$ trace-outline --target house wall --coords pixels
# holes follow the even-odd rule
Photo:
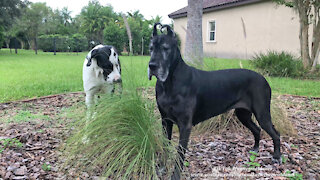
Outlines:
[[[203,40],[204,56],[209,57],[230,58],[249,59],[257,53],[261,52],[265,52],[269,50],[284,51],[290,52],[297,56],[300,54],[299,29],[299,20],[297,14],[291,9],[287,7],[278,5],[270,1],[263,2],[231,8],[225,9],[203,14],[203,20],[202,24],[203,34]],[[181,39],[181,45],[182,55],[184,52],[186,37],[187,17],[174,19],[174,29]],[[208,42],[208,21],[212,20],[216,20],[216,42]]]

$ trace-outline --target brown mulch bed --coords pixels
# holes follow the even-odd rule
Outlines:
[[[60,115],[64,110],[81,101],[83,101],[84,95],[81,93],[72,93],[68,94],[61,94],[26,100],[0,104],[0,139],[16,138],[23,144],[22,148],[11,146],[4,149],[2,153],[0,153],[0,177],[4,179],[55,179],[62,176],[61,172],[59,172],[59,163],[58,159],[59,155],[58,148],[65,138],[66,132],[70,130],[66,129],[67,118]]]
[[[186,177],[194,179],[215,179],[219,176],[229,179],[239,179],[245,176],[250,179],[268,178],[279,179],[284,179],[279,175],[287,170],[302,174],[304,179],[320,179],[320,106],[319,99],[287,95],[283,95],[278,97],[285,105],[289,118],[296,128],[298,133],[296,137],[281,137],[281,149],[284,156],[287,159],[285,163],[280,164],[272,164],[271,160],[273,149],[273,143],[269,136],[263,136],[260,145],[260,150],[256,160],[261,166],[259,170],[249,170],[244,168],[249,160],[249,150],[253,144],[253,137],[247,130],[237,131],[233,129],[224,132],[220,134],[213,134],[193,135],[189,144],[189,149],[186,156],[189,163],[185,170]],[[62,161],[58,147],[65,140],[67,135],[70,130],[66,125],[72,121],[65,116],[61,116],[66,109],[72,106],[76,103],[83,102],[85,96],[81,93],[71,93],[50,96],[22,101],[6,103],[0,104],[0,139],[16,138],[23,144],[22,148],[13,146],[4,148],[0,155],[0,177],[4,179],[48,179],[65,178],[65,172],[59,170]],[[74,169],[71,173],[76,172],[74,177],[81,177],[85,179],[89,177],[88,173],[78,172]],[[254,171],[256,176],[252,177],[248,176]],[[261,172],[260,176],[256,175]]]

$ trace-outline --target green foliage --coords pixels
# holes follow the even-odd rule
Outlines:
[[[39,36],[39,39],[38,48],[43,50],[45,52],[53,52],[54,50],[54,40],[56,44],[56,52],[69,52],[67,51],[75,52],[79,52],[83,51],[87,49],[87,39],[83,36],[80,34],[75,34],[70,37],[63,35],[56,34],[53,34],[49,35],[45,35]]]
[[[123,48],[126,43],[126,30],[124,26],[121,27],[120,25],[114,22],[109,22],[109,23],[104,30],[104,44],[110,45],[114,46],[117,50],[120,55],[123,50]]]
[[[305,76],[306,72],[303,67],[302,61],[301,60],[296,58],[292,55],[288,53],[284,52],[278,53],[280,52],[270,51],[266,54],[262,53],[258,54],[253,58],[252,63],[256,68],[260,69],[266,74],[271,76],[286,77],[300,78]]]
[[[101,102],[95,110],[96,114],[93,118],[88,117],[82,120],[82,124],[76,126],[78,131],[67,142],[65,151],[68,158],[66,165],[76,166],[80,169],[88,171],[94,170],[99,172],[112,179],[135,179],[139,176],[139,179],[158,179],[157,170],[162,162],[168,172],[172,169],[177,156],[175,148],[164,135],[161,122],[154,116],[154,106],[153,102],[147,101],[132,86],[122,94],[121,98],[117,96],[108,96],[102,97]],[[85,137],[90,140],[85,143],[81,141]]]
[[[288,7],[293,8],[295,6],[294,2],[289,1],[285,0],[271,0],[273,1],[277,3],[277,4],[284,5]]]
[[[38,114],[31,113],[30,111],[26,110],[21,110],[19,111],[18,111],[16,115],[15,115],[11,118],[6,119],[4,118],[0,120],[0,122],[26,122],[31,121],[36,119],[47,120],[50,118],[46,115]]]
[[[249,158],[249,162],[246,162],[246,163],[249,168],[254,168],[262,166],[257,162],[255,162],[256,158],[258,155],[259,154],[253,151],[248,152],[251,154]]]
[[[285,173],[285,177],[289,178],[291,180],[303,180],[303,175],[299,173],[294,173],[289,170],[288,169]]]
[[[154,25],[149,23],[139,11],[134,11],[136,12],[129,13],[128,22],[128,23],[130,27],[133,41],[132,40],[133,46],[133,53],[136,55],[142,55],[142,51],[143,51],[143,55],[149,54],[149,45],[152,32],[152,29],[150,25]],[[126,38],[128,42],[128,37],[126,37]]]
[[[281,157],[281,161],[284,165],[288,160],[288,158],[282,155]]]
[[[10,139],[12,138],[8,138],[4,139],[0,139],[0,153],[1,153],[7,148],[22,148],[23,146],[23,145],[18,139],[14,138]]]
[[[29,121],[29,120],[37,118],[35,117],[37,116],[33,114],[29,111],[20,111],[13,117],[15,118],[13,118],[15,122]]]
[[[103,6],[98,2],[100,1],[90,1],[88,5],[83,8],[82,9],[80,15],[80,19],[81,24],[80,28],[82,32],[86,35],[89,41],[94,41],[97,43],[102,43],[103,39],[103,32],[106,26],[109,22],[114,21],[117,17],[117,15],[113,10],[112,6]]]
[[[0,89],[0,102],[5,102],[22,99],[69,92],[79,91],[83,91],[82,78],[82,64],[88,52],[83,52],[78,54],[72,53],[59,53],[55,56],[51,53],[39,52],[37,56],[30,50],[20,50],[18,54],[11,54],[9,49],[1,49],[0,54],[0,80],[1,84]],[[320,97],[320,81],[314,80],[303,80],[287,78],[271,77],[266,77],[274,94],[288,94],[304,96]],[[123,82],[129,81],[131,75],[124,71],[134,69],[137,82],[140,87],[154,87],[156,82],[155,77],[150,82],[147,77],[147,69],[150,56],[119,56],[121,62],[123,73],[122,71]],[[253,69],[249,61],[244,61],[228,59],[223,59],[205,58],[205,63],[210,70],[214,70],[230,68],[240,68],[239,63],[241,62],[244,68]]]
[[[0,5],[0,28],[7,28],[12,25],[13,21],[14,23],[14,18],[18,17],[21,15],[21,11],[23,7],[24,8],[26,4],[25,4],[26,2],[19,0],[1,0]]]
[[[51,170],[51,166],[52,165],[45,163],[41,166],[42,170],[46,171],[50,171]]]
[[[0,50],[2,47],[3,42],[4,44],[5,39],[4,32],[4,28],[0,26]]]
[[[56,44],[56,52],[66,52],[69,50],[67,41],[69,37],[56,34],[51,34],[53,35],[45,35],[39,36],[38,47],[38,48],[43,50],[45,52],[53,52],[54,50],[54,40]]]
[[[80,52],[84,51],[88,49],[88,45],[86,37],[78,33],[75,34],[68,38],[68,46],[70,47],[70,51],[73,52]]]
[[[189,167],[190,165],[191,164],[187,161],[184,161],[184,165],[185,167]]]

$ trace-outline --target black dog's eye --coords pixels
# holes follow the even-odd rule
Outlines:
[[[168,46],[162,46],[162,48],[165,52],[166,51],[170,49]]]

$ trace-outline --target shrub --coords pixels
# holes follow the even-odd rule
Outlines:
[[[1,49],[5,39],[4,34],[4,29],[1,25],[0,28],[0,49]]]
[[[110,96],[102,97],[101,103],[96,107],[96,116],[85,125],[85,118],[82,122],[82,125],[78,126],[78,132],[73,135],[68,141],[66,145],[66,156],[70,158],[66,161],[66,165],[70,167],[70,165],[89,172],[97,172],[102,175],[112,179],[158,179],[157,169],[159,169],[158,165],[165,161],[166,170],[172,169],[176,155],[174,147],[164,135],[162,128],[161,121],[157,120],[154,115],[154,106],[152,102],[148,102],[135,92],[130,93],[124,92],[121,98],[117,96]],[[85,145],[81,141],[84,134],[90,139]]]
[[[68,38],[68,46],[70,47],[70,51],[73,52],[81,52],[87,50],[88,48],[87,38],[84,36],[78,33],[75,34]]]
[[[289,53],[285,52],[280,52],[270,51],[266,54],[261,53],[255,55],[252,61],[252,64],[257,68],[263,71],[261,72],[271,76],[287,77],[291,77],[295,78],[300,77],[304,77],[306,73],[306,72],[303,67],[302,61]]]
[[[54,50],[54,39],[56,42],[56,52],[65,52],[69,50],[67,40],[68,38],[69,37],[56,34],[53,34],[49,35],[43,35],[39,36],[38,44],[38,48],[43,50],[45,52],[53,52]]]
[[[55,34],[52,34],[48,35],[43,35],[39,36],[38,47],[38,48],[43,50],[45,52],[53,52],[54,50],[54,40],[56,44],[56,52],[66,52],[71,51],[75,52],[80,52],[87,49],[87,39],[83,36],[80,34],[74,34],[74,35],[70,37],[63,35]]]
[[[195,126],[194,130],[196,134],[211,133],[222,133],[229,129],[235,130],[239,131],[244,130],[250,131],[246,128],[242,124],[235,115],[234,110],[225,113],[221,115],[214,117],[209,120],[203,122],[196,126]],[[272,102],[271,103],[271,112],[272,122],[281,135],[290,136],[296,136],[297,132],[292,123],[288,117],[286,110],[284,106],[281,102],[276,99],[273,98]],[[255,119],[254,115],[251,117],[258,126],[259,124]]]
[[[125,28],[121,28],[118,24],[111,22],[106,27],[104,30],[104,40],[105,44],[114,46],[117,50],[120,55],[123,50],[123,48],[126,42],[125,39],[126,32]]]

